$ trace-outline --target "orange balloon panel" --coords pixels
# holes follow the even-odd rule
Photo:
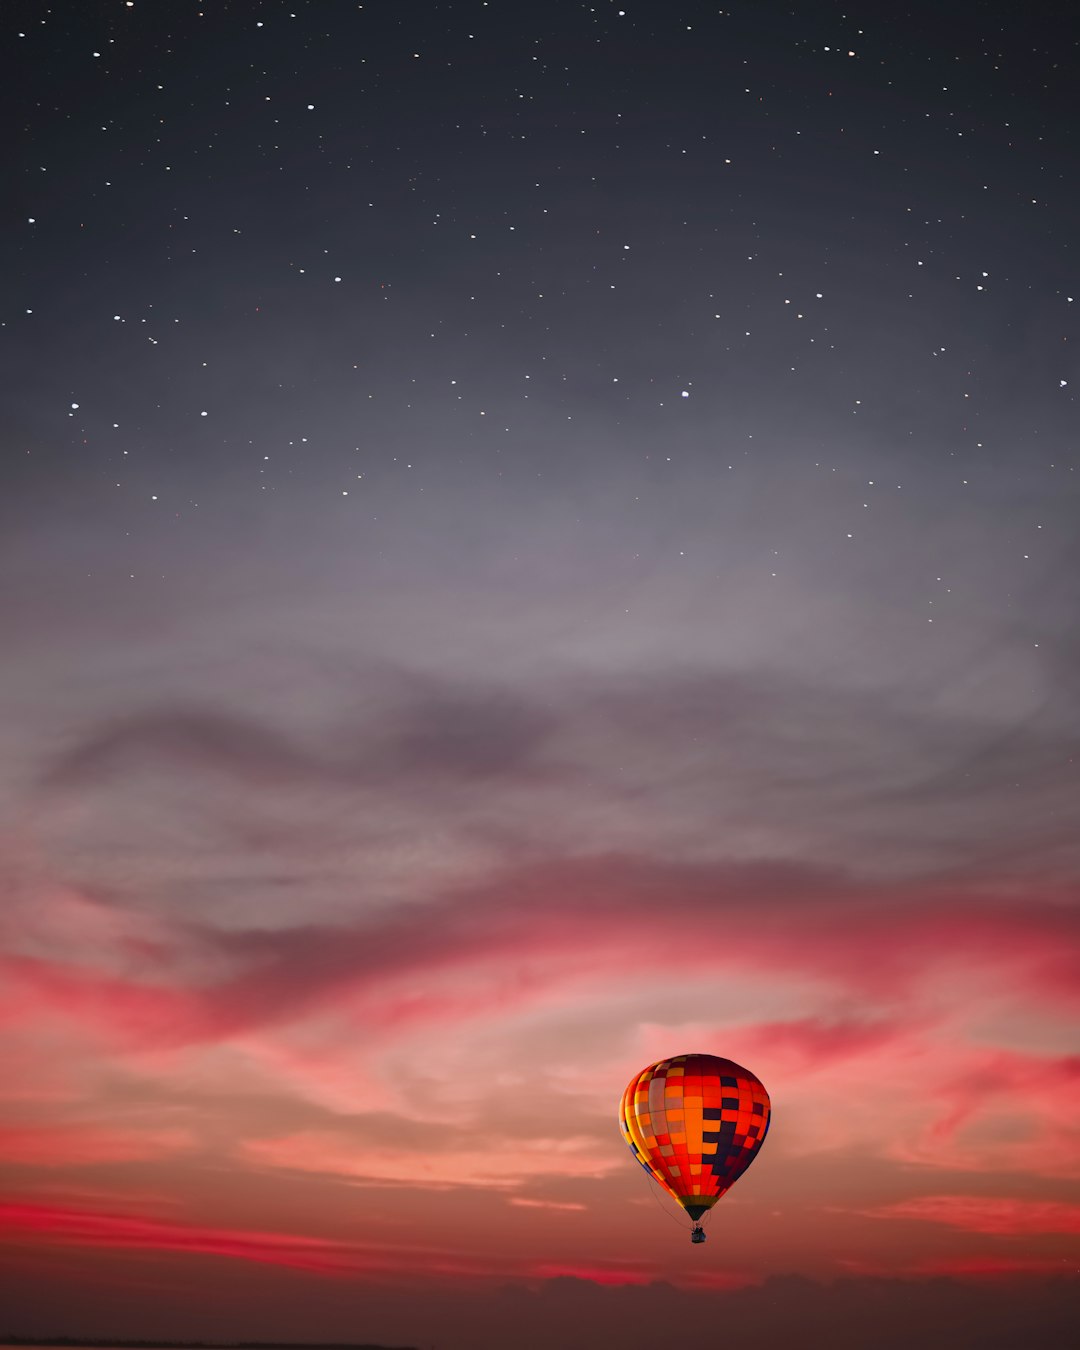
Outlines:
[[[695,1221],[728,1190],[754,1159],[768,1130],[771,1104],[765,1088],[754,1074],[729,1060],[705,1054],[687,1054],[662,1060],[641,1071],[627,1086],[621,1103],[620,1123],[625,1140],[645,1170],[671,1194]]]

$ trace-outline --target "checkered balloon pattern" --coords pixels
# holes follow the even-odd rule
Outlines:
[[[662,1060],[641,1071],[626,1087],[620,1109],[620,1125],[627,1144],[644,1169],[677,1200],[695,1222],[722,1197],[755,1158],[767,1132],[770,1119],[770,1099],[764,1087],[754,1074],[729,1060],[705,1054],[686,1054]]]

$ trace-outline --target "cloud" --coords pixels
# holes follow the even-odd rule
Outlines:
[[[1019,1198],[946,1194],[914,1197],[860,1212],[879,1219],[906,1220],[942,1225],[968,1232],[999,1235],[1080,1234],[1080,1204]]]
[[[456,1276],[490,1274],[490,1267],[446,1250],[346,1243],[329,1239],[263,1231],[243,1230],[185,1224],[139,1216],[23,1203],[0,1204],[0,1219],[10,1234],[18,1234],[21,1242],[174,1252],[191,1255],[208,1255],[291,1268],[319,1275],[349,1278],[367,1275],[381,1277],[416,1269],[418,1263],[433,1274]]]
[[[155,962],[142,980],[108,960],[109,943],[127,944],[127,927],[91,924],[90,955],[106,967],[20,956],[0,957],[0,1004],[132,1064],[143,1077],[169,1082],[183,1053],[193,1074],[198,1053],[225,1046],[254,1064],[274,1096],[318,1103],[330,1111],[366,1116],[375,1102],[401,1120],[471,1123],[493,1118],[510,1151],[502,1157],[458,1141],[440,1149],[365,1140],[297,1132],[239,1137],[239,1155],[263,1166],[407,1182],[423,1157],[423,1177],[436,1184],[500,1187],[538,1174],[596,1175],[600,1154],[562,1155],[542,1145],[552,1130],[513,1116],[520,1089],[496,1086],[514,1068],[504,1040],[533,1028],[527,1080],[559,1095],[561,1130],[592,1139],[601,1113],[638,1064],[678,1046],[741,1056],[780,1092],[781,1113],[791,1126],[781,1147],[795,1156],[854,1146],[900,1161],[965,1170],[1004,1166],[1035,1175],[1072,1175],[1080,1163],[1080,1143],[1071,1128],[1080,1084],[1075,1058],[967,1045],[964,1011],[1011,990],[1029,1006],[1070,1009],[1077,989],[1066,976],[1080,916],[1063,904],[997,894],[978,903],[970,885],[912,894],[908,884],[872,887],[839,874],[799,867],[677,865],[624,856],[535,864],[424,904],[387,907],[348,924],[223,931],[188,921],[177,936],[178,970],[169,970],[167,926],[158,926]],[[710,981],[744,989],[709,1020],[685,1017],[701,1001],[685,978],[685,946],[657,940],[661,915],[664,932],[692,934],[694,961]],[[568,1078],[566,1046],[614,997],[627,1005]],[[797,984],[798,1004],[818,1011],[757,1021],[747,1014]],[[682,1017],[656,1017],[663,1007],[683,1010]],[[467,1026],[469,1053],[458,1054]]]
[[[758,674],[699,671],[650,674],[546,673],[508,688],[395,672],[337,682],[322,706],[285,718],[177,703],[90,724],[44,770],[0,946],[0,1020],[70,1067],[43,1091],[100,1093],[92,1074],[113,1075],[134,1093],[164,1092],[179,1080],[222,1113],[206,1131],[227,1134],[238,1167],[357,1183],[462,1187],[506,1197],[538,1177],[605,1178],[611,1099],[636,1067],[677,1047],[728,1053],[757,1069],[776,1096],[777,1128],[769,1144],[779,1164],[849,1149],[895,1165],[1072,1176],[1078,1164],[1074,1065],[1054,1040],[1080,992],[1080,918],[1066,832],[1058,829],[1042,870],[1024,871],[1042,791],[1054,791],[1047,712],[1007,735],[991,710],[960,716],[885,696]],[[1006,1044],[1015,1031],[1010,1006],[1040,1020],[1025,1051]],[[1032,775],[1033,795],[1017,805],[1003,775],[1009,765]],[[542,1119],[522,1106],[532,1093],[549,1103]],[[34,1106],[45,1129],[57,1123],[44,1097]],[[959,781],[993,760],[985,784]],[[86,1155],[111,1145],[88,1132]],[[267,1124],[250,1103],[263,1093]]]
[[[357,1021],[381,1030],[475,1018],[509,1006],[540,1004],[587,972],[593,982],[640,977],[676,979],[684,959],[679,946],[657,940],[657,925],[692,938],[696,958],[718,977],[726,971],[811,980],[871,1003],[909,995],[936,972],[961,968],[1050,1006],[1074,1006],[1080,986],[1080,910],[1049,900],[966,884],[921,889],[861,883],[843,874],[796,866],[675,864],[624,854],[518,867],[430,902],[377,909],[348,924],[226,930],[187,923],[176,943],[186,971],[203,961],[207,977],[171,979],[160,938],[153,983],[52,960],[8,956],[0,966],[17,1010],[28,998],[44,1009],[89,1022],[148,1048],[219,1040],[296,1021],[323,1009],[351,1008]],[[780,1039],[813,1039],[819,1054],[831,1038],[888,1034],[866,1019],[840,1028],[812,1019],[797,1027],[776,1028]]]
[[[189,1130],[177,1127],[133,1129],[95,1126],[90,1124],[50,1125],[36,1124],[25,1126],[0,1126],[0,1162],[36,1167],[58,1168],[140,1160],[163,1160],[189,1151],[195,1146],[195,1138]]]
[[[992,1280],[1010,1276],[1069,1275],[1075,1271],[1075,1260],[1009,1255],[976,1254],[977,1255],[940,1258],[914,1263],[909,1269],[911,1275],[926,1277],[950,1277],[958,1279]]]
[[[1037,862],[1048,875],[1075,875],[1079,859],[1074,837],[1055,807],[1080,749],[1080,726],[1052,699],[1020,721],[970,703],[963,711],[885,691],[830,686],[770,670],[739,672],[672,666],[664,671],[535,673],[507,685],[484,676],[469,681],[398,669],[349,670],[323,692],[324,715],[289,719],[195,703],[165,704],[104,719],[71,735],[71,744],[40,768],[41,824],[52,840],[90,861],[94,851],[86,829],[101,814],[111,830],[164,830],[162,815],[214,848],[226,872],[249,858],[252,841],[303,866],[347,859],[361,843],[370,878],[388,836],[443,837],[443,848],[486,849],[492,860],[640,850],[648,856],[729,862],[772,858],[881,878],[943,872],[1016,874]],[[346,814],[351,830],[336,828]]]
[[[925,1019],[906,1012],[885,1017],[834,1019],[811,1017],[765,1023],[739,1029],[741,1039],[768,1050],[774,1059],[785,1059],[798,1069],[825,1073],[836,1061],[848,1061],[882,1053],[897,1042],[910,1041],[913,1032],[925,1024]]]
[[[1080,1132],[1075,1123],[1080,1112],[1080,1056],[1023,1054],[979,1047],[967,1047],[941,1058],[939,1071],[927,1086],[927,1094],[940,1110],[926,1127],[893,1139],[888,1152],[899,1161],[969,1172],[1010,1172],[1063,1177],[1080,1177]]]
[[[1080,1107],[1080,1054],[1049,1058],[991,1051],[982,1053],[974,1063],[939,1091],[949,1104],[949,1111],[935,1125],[932,1136],[935,1141],[948,1140],[958,1131],[983,1104],[991,1101],[1021,1097],[1032,1104],[1037,1100],[1067,1108],[1070,1102]]]
[[[140,770],[218,774],[257,785],[282,781],[297,782],[326,773],[319,759],[287,736],[238,715],[202,708],[173,708],[117,718],[81,739],[80,743],[57,757],[42,776],[41,785],[48,789],[81,790],[121,773],[130,774]]]
[[[584,1281],[594,1285],[610,1287],[639,1286],[649,1286],[652,1278],[648,1268],[643,1265],[639,1267],[618,1264],[584,1263],[537,1262],[528,1267],[527,1274],[534,1279],[545,1281],[570,1279]]]
[[[149,984],[57,962],[16,957],[0,959],[0,1010],[10,1002],[25,1016],[32,1013],[44,1022],[59,1018],[84,1030],[104,1032],[121,1045],[153,1047],[180,1044],[207,1035],[207,1016],[199,996],[188,989]]]
[[[518,1207],[570,1212],[583,1212],[587,1211],[587,1206],[576,1202],[560,1202],[515,1195],[509,1197],[507,1202],[511,1205]]]
[[[570,765],[540,764],[541,754],[558,730],[560,716],[540,699],[480,682],[470,685],[399,671],[388,716],[382,715],[371,747],[369,734],[363,738],[363,755],[383,778],[400,775],[411,781],[444,778],[451,781],[501,779],[511,776],[570,777]]]
[[[351,1139],[339,1131],[310,1131],[288,1136],[248,1140],[239,1149],[240,1158],[274,1168],[424,1188],[514,1188],[540,1177],[595,1179],[622,1169],[626,1160],[611,1148],[597,1148],[595,1139],[558,1135],[521,1140],[451,1131],[448,1141],[435,1139],[431,1148],[396,1147]]]
[[[845,1151],[939,1172],[1001,1172],[1062,1178],[1080,1175],[1080,1135],[1074,1123],[1080,1110],[1080,1085],[1074,1056],[1001,1051],[971,1040],[960,1009],[935,1010],[932,995],[918,1016],[904,1004],[888,1016],[869,1013],[844,1019],[804,1018],[763,1023],[644,1025],[641,1058],[658,1058],[676,1045],[729,1055],[755,1067],[774,1094],[775,1127],[768,1147],[805,1169],[807,1159],[823,1155],[836,1159]]]
[[[502,1278],[524,1281],[547,1280],[569,1272],[506,1253],[468,1254],[458,1244],[442,1246],[387,1241],[357,1242],[264,1230],[240,1229],[179,1222],[136,1214],[24,1202],[0,1203],[0,1222],[8,1234],[18,1239],[22,1251],[46,1246],[125,1250],[214,1257],[285,1268],[336,1279],[410,1280],[420,1271],[426,1280],[449,1282],[461,1288],[469,1281],[491,1282]],[[602,1284],[646,1283],[656,1274],[649,1262],[610,1262],[578,1269],[580,1276]]]
[[[48,792],[83,790],[122,774],[186,773],[194,777],[224,776],[258,789],[282,783],[369,787],[405,781],[413,788],[427,780],[480,780],[528,770],[538,750],[556,729],[556,716],[541,704],[503,688],[460,684],[401,670],[381,680],[381,697],[374,712],[353,726],[334,728],[326,738],[301,737],[242,714],[201,706],[155,708],[109,721],[52,760],[39,782]]]

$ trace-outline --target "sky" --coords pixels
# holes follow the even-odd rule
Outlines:
[[[1070,5],[914,1],[904,9],[771,0],[594,3],[96,0],[68,6],[11,0],[2,13],[6,118],[0,434],[0,1215],[2,1333],[384,1340],[453,1350],[658,1344],[680,1319],[743,1327],[761,1343],[892,1344],[1010,1344],[1074,1318],[1080,1251],[1080,634],[1076,31]],[[691,1051],[733,1058],[763,1080],[774,1106],[767,1143],[694,1246],[622,1143],[615,1113],[626,1082],[655,1059]]]

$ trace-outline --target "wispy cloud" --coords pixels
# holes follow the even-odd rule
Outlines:
[[[624,1167],[625,1159],[611,1149],[598,1149],[594,1138],[554,1135],[526,1140],[479,1136],[470,1141],[457,1132],[425,1149],[373,1145],[369,1142],[361,1145],[338,1132],[307,1133],[285,1137],[249,1140],[240,1150],[241,1157],[258,1164],[359,1180],[420,1187],[504,1189],[517,1187],[539,1177],[598,1178]]]
[[[191,1131],[182,1128],[132,1129],[77,1123],[50,1126],[36,1123],[22,1127],[0,1127],[0,1162],[47,1168],[70,1167],[140,1160],[163,1160],[189,1152],[197,1142]]]
[[[518,1207],[578,1213],[587,1211],[587,1206],[576,1202],[564,1202],[539,1199],[515,1195],[508,1197],[508,1204]]]
[[[10,854],[10,902],[0,918],[0,1012],[6,1059],[23,1084],[18,1116],[0,1146],[33,1180],[60,1174],[92,1189],[145,1162],[167,1168],[209,1149],[260,1186],[453,1197],[472,1214],[495,1205],[506,1219],[584,1227],[605,1204],[632,1205],[613,1101],[641,1064],[681,1048],[726,1053],[757,1070],[775,1096],[767,1178],[805,1188],[807,1172],[857,1156],[876,1176],[908,1179],[872,1209],[918,1201],[911,1178],[1011,1171],[1018,1188],[1078,1174],[1077,1067],[1056,1033],[1080,1006],[1080,921],[1070,869],[1072,835],[1037,818],[1042,794],[1059,792],[1052,721],[1072,745],[1057,703],[1006,739],[991,714],[945,715],[917,703],[777,676],[695,671],[657,675],[548,674],[507,688],[383,671],[291,721],[193,703],[163,704],[82,727],[43,769]],[[114,1102],[159,1100],[172,1108],[116,1129],[102,1125]],[[296,1259],[361,1268],[349,1253],[302,1250]],[[1018,809],[1005,778],[1010,765],[1035,784]],[[967,789],[962,775],[992,761],[993,774]],[[1009,1011],[1019,1006],[1030,1020],[1022,1041]],[[565,1271],[593,1269],[583,1249]],[[1032,841],[1049,843],[1032,868]]]
[[[1022,1198],[947,1194],[914,1197],[861,1212],[876,1218],[914,1221],[946,1226],[968,1232],[998,1235],[1080,1234],[1080,1204],[1060,1201],[1035,1200]]]
[[[491,1264],[472,1262],[448,1249],[395,1247],[391,1244],[369,1245],[270,1231],[241,1230],[176,1223],[135,1215],[25,1204],[0,1204],[0,1217],[8,1230],[26,1242],[45,1241],[62,1245],[166,1251],[196,1256],[206,1255],[292,1268],[316,1274],[346,1278],[368,1275],[380,1277],[415,1270],[418,1263],[433,1273],[448,1275],[491,1275]]]

